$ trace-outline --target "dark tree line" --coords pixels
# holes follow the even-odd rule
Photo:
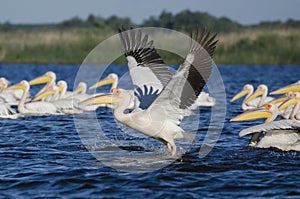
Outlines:
[[[87,28],[90,27],[105,28],[109,28],[115,31],[121,26],[128,27],[161,27],[183,31],[189,31],[194,28],[195,24],[199,25],[201,27],[205,26],[215,31],[220,32],[233,32],[238,31],[244,28],[254,27],[263,28],[300,28],[300,21],[291,19],[284,22],[280,21],[266,22],[262,22],[256,25],[248,26],[244,26],[226,17],[217,18],[205,12],[193,12],[186,10],[177,14],[173,14],[167,11],[163,11],[159,16],[152,16],[145,20],[144,20],[142,24],[136,24],[131,21],[129,17],[122,18],[115,15],[105,19],[99,16],[90,15],[84,20],[78,17],[74,17],[70,19],[57,24],[35,25],[14,25],[7,22],[0,25],[0,29],[7,30],[17,28],[29,28],[29,29],[42,27],[47,28],[62,28],[83,27]]]

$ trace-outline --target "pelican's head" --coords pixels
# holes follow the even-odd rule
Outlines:
[[[114,85],[115,88],[117,86],[118,78],[117,74],[113,73],[110,73],[106,78],[96,83],[90,87],[88,88],[91,89],[95,89],[102,86],[110,84]]]
[[[47,72],[43,75],[34,79],[29,82],[31,86],[32,85],[47,83],[54,82],[56,80],[56,76],[54,72],[50,71]]]
[[[66,81],[62,80],[61,80],[57,82],[57,85],[60,93],[63,93],[67,91],[67,85]]]
[[[238,121],[253,120],[262,118],[266,118],[266,121],[264,122],[269,122],[274,120],[277,116],[279,112],[278,108],[274,104],[268,103],[269,104],[264,104],[263,107],[255,109],[250,110],[239,115],[231,119],[230,121]]]
[[[298,80],[298,81],[294,83],[281,88],[271,92],[270,94],[282,94],[290,92],[300,92],[300,80]]]
[[[249,93],[253,92],[253,86],[249,84],[245,84],[247,85],[244,85],[243,90],[241,91],[233,97],[230,101],[231,102],[235,101],[240,98],[244,96],[245,95],[249,94]]]
[[[55,85],[51,85],[53,86],[50,86],[48,91],[42,93],[36,96],[35,97],[32,101],[36,101],[41,100],[49,96],[54,95],[58,93],[58,87]]]
[[[78,94],[80,93],[82,94],[86,93],[87,87],[87,86],[85,82],[79,82],[79,83],[75,91],[73,92]]]
[[[7,90],[16,90],[20,89],[24,91],[28,91],[30,89],[30,85],[26,80],[22,80],[20,83],[13,85],[7,88]]]
[[[254,95],[252,95],[244,102],[247,103],[253,100],[258,97],[268,93],[268,87],[266,85],[262,84],[258,86],[256,90],[253,94]]]
[[[0,79],[0,83],[1,89],[6,89],[10,83],[6,78],[2,77]]]
[[[298,103],[300,99],[300,93],[289,93],[289,96],[286,98],[289,98],[278,107],[280,108],[278,109],[283,110],[290,106]]]

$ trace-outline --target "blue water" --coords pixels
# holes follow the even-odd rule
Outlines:
[[[185,155],[162,168],[151,172],[128,172],[109,167],[96,159],[84,145],[75,127],[73,115],[33,117],[23,117],[15,120],[5,119],[0,120],[1,135],[0,140],[0,198],[111,198],[129,198],[136,197],[143,198],[244,198],[252,197],[269,198],[300,198],[300,154],[296,152],[282,152],[275,149],[253,149],[245,148],[249,141],[249,137],[239,138],[237,133],[244,128],[257,124],[262,121],[228,123],[229,119],[241,113],[240,106],[241,100],[234,103],[228,103],[225,124],[220,137],[216,145],[208,155],[203,158],[198,157],[199,148],[207,129],[210,115],[210,108],[200,108],[200,124],[196,134],[197,141]],[[226,66],[218,66],[226,89],[227,101],[242,88],[244,84],[250,83],[256,86],[263,82],[272,90],[299,80],[300,74],[299,66]],[[0,64],[0,75],[9,79],[12,83],[16,83],[23,79],[29,80],[50,70],[56,72],[58,80],[65,79],[69,84],[70,89],[72,89],[79,65],[40,65]],[[117,128],[110,111],[105,108],[99,108],[97,112],[97,117],[104,122],[103,128],[109,129],[110,137],[119,140],[127,151],[135,151],[142,154],[147,152],[148,142],[160,143],[152,139],[146,139],[141,148],[139,140],[123,134],[120,128]],[[104,73],[115,72],[121,75],[127,71],[127,66],[114,66],[108,68]],[[126,148],[126,142],[135,143],[135,147],[131,146]],[[40,87],[36,86],[32,88],[32,95]],[[107,149],[113,157],[114,149]],[[151,153],[156,153],[155,148],[151,147],[150,148]],[[82,118],[90,115],[83,114]]]

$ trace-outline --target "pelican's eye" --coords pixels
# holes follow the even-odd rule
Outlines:
[[[268,110],[270,110],[272,107],[272,105],[270,104],[265,104],[264,107]]]
[[[292,97],[296,98],[297,97],[296,93],[292,93],[291,96]]]
[[[112,91],[111,92],[116,95],[118,95],[122,92],[118,89],[114,88],[110,90]]]

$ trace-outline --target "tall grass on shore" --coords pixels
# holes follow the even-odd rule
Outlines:
[[[220,44],[217,50],[216,54],[215,59],[217,63],[228,64],[277,64],[275,65],[284,64],[300,64],[300,29],[278,30],[260,30],[250,29],[245,31],[237,33],[224,34],[219,36]]]
[[[0,62],[5,63],[76,63],[80,64],[92,49],[103,40],[117,33],[109,29],[89,28],[70,28],[68,29],[50,29],[18,30],[0,31]],[[223,64],[300,64],[300,29],[290,29],[286,30],[282,29],[275,30],[261,29],[256,29],[252,28],[237,32],[222,34],[218,36],[219,42],[214,59],[216,63]],[[181,59],[170,53],[163,53],[162,56],[167,64],[178,64]],[[125,59],[119,58],[115,63],[124,63]]]

